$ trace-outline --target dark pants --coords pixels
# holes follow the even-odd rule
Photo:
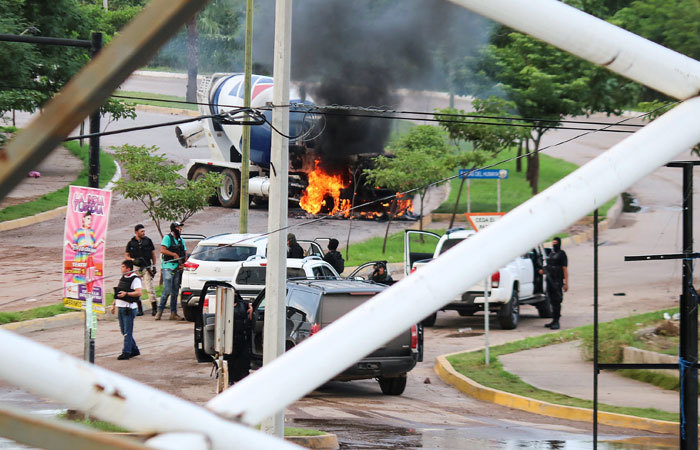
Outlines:
[[[250,357],[249,344],[246,339],[234,339],[233,353],[228,361],[229,377],[229,384],[232,384],[241,380],[250,374]]]
[[[547,285],[547,294],[549,298],[552,308],[553,314],[553,322],[558,322],[561,316],[561,304],[563,300],[563,292],[561,283],[558,284],[550,281]]]
[[[135,310],[129,307],[118,307],[118,319],[121,332],[124,338],[122,353],[129,356],[135,353],[140,352],[133,337],[133,329],[135,313]]]

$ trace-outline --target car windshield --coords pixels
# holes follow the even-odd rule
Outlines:
[[[249,246],[236,246],[220,245],[222,246],[204,245],[200,244],[195,249],[191,256],[194,259],[202,261],[217,262],[237,262],[244,261],[249,257],[256,254],[258,248]]]
[[[444,241],[443,245],[440,251],[440,255],[458,244],[464,240],[463,238],[452,238]]]
[[[236,284],[241,285],[265,285],[266,275],[266,267],[257,266],[255,267],[241,267],[236,278]],[[306,275],[303,269],[299,268],[287,268],[287,278],[306,278]]]

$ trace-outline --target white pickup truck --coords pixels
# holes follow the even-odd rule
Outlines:
[[[515,329],[518,325],[521,305],[528,304],[535,305],[541,318],[552,318],[552,308],[546,292],[545,277],[539,274],[539,268],[543,267],[545,251],[541,245],[517,258],[493,274],[489,281],[489,312],[496,312],[501,329]],[[408,275],[464,240],[474,235],[474,231],[454,227],[441,236],[432,232],[411,230],[405,230],[404,243],[404,272]],[[460,296],[445,306],[442,310],[455,310],[462,316],[469,316],[484,309],[484,282],[480,281]],[[433,326],[437,317],[436,311],[422,322],[424,326]]]

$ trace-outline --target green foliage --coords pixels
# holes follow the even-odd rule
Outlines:
[[[484,123],[502,123],[508,121],[504,119],[492,119],[473,116],[490,116],[508,118],[515,118],[519,117],[508,112],[515,109],[515,103],[493,96],[486,99],[476,99],[472,102],[475,112],[469,113],[453,108],[447,108],[436,111],[442,114],[450,114],[450,116],[435,115],[435,117],[448,133],[452,141],[470,143],[474,149],[487,152],[494,156],[503,149],[513,145],[516,140],[526,137],[525,129],[517,127],[488,125]],[[455,117],[458,113],[459,117]]]
[[[507,212],[533,197],[524,173],[515,171],[516,162],[512,160],[490,167],[492,169],[509,169],[509,178],[501,181],[501,210]],[[471,212],[491,212],[496,211],[497,197],[495,180],[470,180]],[[543,154],[541,160],[540,184],[542,189],[547,188],[578,168],[575,164]],[[462,180],[454,177],[450,182],[451,187],[448,199],[434,212],[447,213],[452,213]],[[501,160],[508,160],[516,155],[516,149],[510,148],[499,153],[497,157],[489,159],[485,164],[489,166]],[[457,210],[458,215],[467,212],[467,204],[466,187],[464,187]]]
[[[403,262],[404,254],[404,232],[400,231],[389,235],[386,240],[386,252],[382,254],[379,250],[383,241],[382,237],[374,237],[359,243],[351,244],[348,251],[348,257],[345,263],[346,267],[357,266],[369,261],[385,260],[389,263],[394,263]],[[439,234],[444,233],[445,229],[431,229],[430,231]],[[420,247],[416,246],[413,251],[421,251]],[[425,250],[432,252],[435,247]]]
[[[154,99],[181,101],[185,101],[184,97],[163,94],[129,91],[115,91],[115,95],[149,98],[155,100],[127,99],[123,99],[126,103],[131,105],[140,104],[171,108],[178,108],[197,111],[198,106],[188,103],[178,103],[159,101]]]
[[[0,312],[0,325],[10,323],[40,318],[51,317],[56,315],[74,311],[71,309],[65,308],[61,302],[56,304],[34,308],[28,310],[11,312]]]
[[[51,210],[61,206],[65,206],[67,202],[69,190],[68,185],[58,190],[42,196],[32,201],[7,207],[0,210],[0,222],[10,220],[31,216],[35,214]],[[88,186],[88,177],[89,147],[87,144],[81,147],[77,141],[63,143],[69,151],[82,160],[83,164],[83,168],[76,179],[70,184],[78,186]],[[101,150],[100,155],[100,179],[99,186],[104,187],[112,178],[117,169],[112,156]]]
[[[184,166],[169,161],[164,154],[156,154],[158,147],[132,146],[128,144],[115,148],[115,157],[121,163],[127,176],[119,180],[116,184],[116,190],[123,194],[125,198],[136,200],[142,203],[144,207],[143,212],[149,214],[162,237],[161,221],[177,221],[184,222],[198,211],[203,209],[208,203],[208,199],[215,194],[217,189],[221,184],[221,175],[212,172],[196,181],[187,181],[177,173]]]

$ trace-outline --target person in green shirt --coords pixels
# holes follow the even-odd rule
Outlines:
[[[186,246],[184,241],[181,237],[183,223],[173,222],[170,226],[171,233],[163,237],[161,244],[162,263],[161,270],[164,287],[155,320],[161,320],[162,315],[169,297],[170,297],[170,320],[181,320],[177,313],[177,299],[179,291],[181,279],[182,269],[186,256]]]

